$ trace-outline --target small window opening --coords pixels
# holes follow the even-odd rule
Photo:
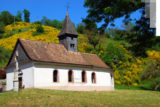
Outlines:
[[[73,48],[74,48],[75,45],[74,44],[70,44],[70,47]]]
[[[71,41],[72,40],[75,38],[71,37]]]

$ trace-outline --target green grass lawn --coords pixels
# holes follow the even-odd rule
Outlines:
[[[35,106],[47,106],[54,107],[52,106],[61,107],[160,107],[160,92],[151,91],[135,90],[118,90],[107,92],[98,92],[94,91],[90,92],[68,91],[47,90],[39,89],[25,89],[18,92],[14,92],[0,93],[0,106],[7,106],[11,107],[18,106],[26,107]]]

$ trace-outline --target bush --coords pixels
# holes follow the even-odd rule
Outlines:
[[[152,84],[151,80],[145,80],[143,81],[139,84],[140,88],[144,89],[145,90],[153,90],[153,87],[150,85]]]
[[[6,82],[4,81],[3,80],[2,85],[6,85]]]
[[[43,29],[42,25],[38,25],[36,28],[36,32],[41,33],[45,32],[44,31],[44,27]]]
[[[7,50],[2,47],[0,47],[0,67],[4,68],[6,65],[8,61],[11,54],[11,51],[9,50]]]
[[[39,24],[36,28],[36,32],[33,33],[33,36],[39,35],[44,33],[44,29],[42,25]]]
[[[4,33],[5,31],[5,26],[1,21],[0,23],[0,33]]]
[[[139,85],[137,83],[133,83],[132,86],[137,87]]]
[[[127,57],[125,56],[126,54],[125,50],[122,48],[124,46],[112,43],[109,43],[109,45],[108,43],[106,47],[103,55],[102,58],[105,63],[107,63],[111,64],[112,62],[117,65],[119,63],[117,62],[123,61],[123,62],[127,61]]]
[[[156,78],[155,78],[152,85],[153,85],[155,91],[159,90],[160,92],[160,77]]]

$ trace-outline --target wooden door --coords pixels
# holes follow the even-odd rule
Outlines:
[[[18,78],[19,82],[19,88],[22,88],[22,77],[20,77]]]

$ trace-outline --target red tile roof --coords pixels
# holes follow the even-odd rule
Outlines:
[[[90,66],[106,68],[111,68],[105,64],[96,54],[83,53],[77,52],[73,52],[67,51],[67,49],[61,44],[49,43],[40,41],[36,41],[21,39],[19,39],[19,41],[26,52],[29,58],[35,61],[47,62],[56,63],[74,64]]]

